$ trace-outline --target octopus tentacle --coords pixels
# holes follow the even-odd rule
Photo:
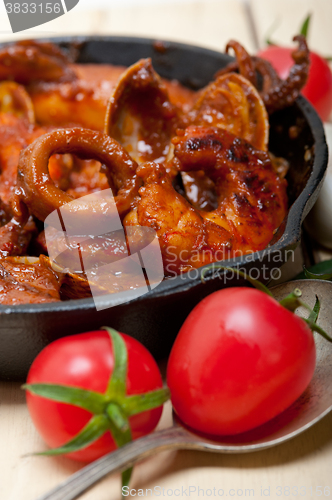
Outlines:
[[[310,65],[309,50],[304,35],[297,35],[292,40],[298,42],[298,47],[292,54],[294,63],[287,78],[284,80],[280,79],[276,72],[269,62],[257,57],[252,57],[250,66],[245,55],[246,53],[244,49],[240,50],[237,46],[235,53],[237,58],[236,62],[231,63],[217,73],[217,78],[230,72],[238,72],[246,78],[251,79],[251,68],[252,68],[262,77],[262,87],[259,91],[267,110],[269,114],[292,104],[299,95],[301,90],[305,84],[307,79]]]
[[[227,43],[226,48],[226,53],[228,53],[229,49],[233,49],[235,53],[240,74],[246,78],[251,83],[257,88],[257,82],[254,62],[248,53],[240,43],[234,40],[232,40]]]
[[[17,181],[17,191],[21,199],[27,206],[32,214],[42,221],[52,212],[70,201],[74,198],[55,186],[49,174],[48,167],[49,158],[54,154],[72,153],[84,158],[93,158],[104,164],[104,171],[107,176],[110,186],[115,188],[117,192],[117,207],[120,213],[127,211],[131,206],[138,191],[139,181],[135,175],[137,164],[117,142],[104,134],[81,128],[55,130],[42,136],[21,152],[18,168]]]
[[[261,81],[258,84],[257,77],[256,79],[255,86],[259,91],[263,93],[267,92],[270,88],[274,87],[280,84],[281,79],[269,61],[256,56],[249,56],[253,65],[255,72],[261,77]],[[248,79],[249,74],[241,68],[238,60],[235,61],[230,63],[220,70],[215,74],[215,79],[221,76],[225,75],[229,73],[240,73],[244,77]],[[238,57],[237,53],[235,57]]]
[[[292,53],[292,57],[295,63],[292,67],[286,80],[281,80],[280,84],[273,87],[267,91],[262,93],[262,97],[268,111],[270,113],[292,104],[299,95],[301,90],[307,81],[310,63],[309,55],[309,51],[305,37],[302,35],[298,35],[293,38],[293,41],[297,41],[299,45],[297,49]]]
[[[262,81],[260,91],[261,95],[268,94],[269,90],[279,85],[280,85],[281,79],[269,61],[258,57],[252,57],[254,62],[256,70],[262,77]]]

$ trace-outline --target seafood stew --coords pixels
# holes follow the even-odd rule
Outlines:
[[[70,298],[89,298],[91,283],[86,272],[88,258],[96,278],[106,258],[110,264],[124,258],[130,248],[128,232],[144,227],[154,230],[160,249],[166,279],[209,264],[257,252],[267,247],[286,217],[288,206],[286,174],[289,168],[289,162],[268,152],[269,114],[293,104],[306,80],[309,66],[309,52],[303,35],[294,38],[298,45],[293,54],[294,65],[287,80],[281,81],[267,61],[251,57],[238,42],[230,41],[225,51],[233,50],[237,61],[218,71],[214,79],[200,91],[189,91],[177,81],[164,81],[154,69],[150,58],[141,59],[126,69],[108,65],[85,65],[71,62],[69,56],[54,43],[25,40],[0,49],[0,119],[1,157],[0,196],[3,218],[0,243],[2,292],[0,303],[11,305],[37,301],[39,280],[28,281],[36,267],[47,274],[54,271],[49,297],[45,289],[40,295],[40,303],[67,299],[68,277],[71,283]],[[62,206],[77,214],[75,244],[66,237],[67,253],[77,247],[77,239],[90,239],[81,229],[92,212],[96,220],[111,210],[106,201],[93,203],[88,195],[108,189],[112,190],[117,211],[126,232],[125,240],[112,234],[84,245],[81,269],[73,271],[70,266],[55,262],[50,253],[46,231],[40,230],[42,222],[49,225],[49,216],[59,212]],[[94,283],[97,294],[113,294],[125,289],[128,279],[121,283]],[[26,260],[26,256],[40,258],[35,262]],[[15,277],[11,273],[10,263],[15,267]],[[19,294],[12,285],[19,282]],[[90,260],[97,253],[101,259]]]
[[[159,357],[166,354],[184,317],[202,297],[223,286],[231,284],[231,279],[225,284],[219,279],[207,279],[203,284],[199,273],[193,277],[185,273],[161,283],[155,290],[127,304],[118,304],[115,296],[104,300],[111,309],[96,312],[92,299],[70,300],[51,303],[12,306],[2,306],[0,342],[3,354],[1,378],[22,378],[34,356],[45,345],[56,338],[88,328],[92,329],[111,320],[116,329],[125,330],[143,341],[155,355]],[[296,103],[286,109],[273,113],[270,118],[270,150],[275,156],[284,158],[289,161],[288,182],[289,213],[281,227],[282,234],[277,241],[270,244],[268,250],[242,256],[226,262],[231,265],[239,264],[247,267],[280,266],[285,252],[289,248],[294,248],[299,240],[301,221],[318,194],[318,188],[324,174],[326,158],[326,148],[321,123],[309,104],[300,97]],[[215,73],[230,60],[228,56],[208,50],[177,44],[168,44],[164,52],[155,49],[153,41],[119,39],[89,39],[80,46],[78,61],[86,63],[115,63],[127,66],[144,57],[153,55],[153,66],[161,76],[177,80],[192,87],[202,87],[212,80]],[[291,138],[288,130],[295,125],[301,133]],[[278,251],[282,258],[271,264],[271,257]],[[202,61],[198,70],[197,59],[201,57]],[[68,45],[71,40],[65,40],[62,45]]]

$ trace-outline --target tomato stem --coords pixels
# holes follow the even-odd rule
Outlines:
[[[130,426],[129,422],[127,418],[123,413],[118,405],[113,403],[111,403],[107,406],[106,413],[109,420],[109,427],[112,435],[116,443],[117,447],[121,447],[128,443],[132,441],[132,435]],[[122,487],[126,486],[129,484],[133,469],[132,467],[122,472]]]
[[[302,294],[301,290],[297,288],[287,296],[279,302],[280,304],[281,305],[290,311],[293,312],[299,307],[303,307],[312,312],[312,309],[306,304],[302,301],[301,302],[300,298]]]

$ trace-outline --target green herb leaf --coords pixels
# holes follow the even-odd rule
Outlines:
[[[71,440],[62,446],[57,448],[52,449],[44,452],[38,453],[35,455],[58,455],[70,453],[77,451],[86,447],[103,435],[109,428],[109,421],[106,415],[97,415],[92,417],[86,426]]]
[[[94,414],[103,413],[107,404],[105,397],[99,393],[76,387],[58,385],[54,384],[41,384],[37,383],[35,384],[26,384],[22,386],[22,388],[34,394],[47,399],[69,404],[82,408]]]

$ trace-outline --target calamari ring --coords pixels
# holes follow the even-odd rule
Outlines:
[[[31,99],[24,87],[20,85],[15,82],[10,81],[0,82],[0,113],[10,113],[16,116],[26,118],[31,124],[35,124],[35,117],[33,104]]]
[[[32,214],[42,221],[52,212],[75,199],[55,186],[49,174],[48,167],[49,158],[55,154],[73,153],[83,158],[96,159],[105,165],[104,170],[110,185],[117,193],[116,201],[118,210],[120,214],[129,210],[138,191],[139,181],[135,175],[137,164],[121,146],[113,139],[101,133],[81,128],[74,128],[70,129],[59,129],[43,135],[21,152],[18,168],[17,181],[17,193]]]

